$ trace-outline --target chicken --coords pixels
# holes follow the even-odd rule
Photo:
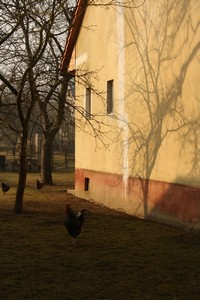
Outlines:
[[[76,244],[76,240],[77,236],[81,233],[81,229],[84,221],[85,214],[90,211],[86,210],[88,209],[82,209],[77,215],[74,211],[70,206],[70,204],[67,204],[66,207],[66,219],[64,223],[65,228],[67,229],[68,233],[72,238],[72,243],[75,244]]]
[[[43,183],[41,183],[37,178],[35,186],[37,190],[39,190],[43,187]]]
[[[10,190],[10,186],[7,184],[3,182],[2,182],[1,186],[2,184],[2,191],[4,194],[8,191]]]

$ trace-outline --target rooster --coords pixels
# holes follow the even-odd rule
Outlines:
[[[35,186],[37,190],[39,190],[43,187],[43,183],[41,183],[37,178]]]
[[[2,182],[1,186],[2,184],[2,191],[4,194],[8,191],[10,190],[10,186],[7,184],[3,182]]]
[[[64,223],[65,228],[67,229],[68,233],[72,238],[72,243],[75,244],[76,244],[76,237],[81,233],[81,229],[84,221],[85,213],[90,212],[86,209],[82,209],[77,215],[74,211],[70,206],[70,204],[67,204],[66,207],[66,219]]]

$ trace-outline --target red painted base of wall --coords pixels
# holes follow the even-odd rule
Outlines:
[[[75,187],[76,195],[83,198],[90,199],[105,205],[111,208],[123,210],[128,213],[139,217],[143,217],[184,228],[200,231],[200,188],[151,180],[149,182],[149,189],[147,201],[144,201],[144,187],[147,181],[134,178],[129,178],[125,181],[122,176],[113,174],[80,169],[76,169],[75,180]],[[85,186],[86,181],[87,181],[87,186]]]

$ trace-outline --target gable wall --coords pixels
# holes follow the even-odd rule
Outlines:
[[[96,121],[90,120],[96,130],[99,125],[103,134],[99,134],[103,142],[93,137],[94,131],[82,117],[80,125],[89,135],[76,128],[76,191],[77,195],[103,203],[111,207],[123,209],[129,213],[144,216],[150,215],[154,218],[175,223],[174,218],[178,222],[197,224],[200,219],[200,205],[197,200],[200,194],[199,189],[193,189],[192,186],[200,187],[199,148],[199,114],[200,110],[199,65],[199,30],[197,26],[199,17],[200,5],[194,1],[177,2],[164,0],[158,3],[154,1],[149,1],[138,9],[91,7],[87,9],[83,24],[76,47],[76,64],[77,74],[89,71],[95,72],[91,76],[87,76],[88,81],[99,95],[93,92],[92,99],[92,112],[95,116]],[[112,115],[106,116],[106,81],[114,79],[114,110]],[[147,208],[145,207],[143,190],[135,178],[150,178],[150,191]],[[77,78],[77,104],[84,106],[85,92],[87,85]],[[182,197],[182,209],[176,210],[182,194],[177,191],[188,188],[185,198]],[[84,177],[90,178],[90,186],[89,191],[84,191]],[[190,207],[188,216],[186,207]]]

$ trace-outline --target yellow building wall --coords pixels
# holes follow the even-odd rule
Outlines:
[[[129,10],[126,16],[127,26],[126,30],[127,36],[127,58],[126,70],[127,78],[126,82],[127,92],[126,102],[130,109],[134,106],[134,111],[137,129],[132,127],[134,132],[139,131],[139,138],[135,138],[134,142],[142,146],[142,141],[145,145],[144,152],[150,156],[145,159],[147,165],[143,165],[137,170],[140,174],[152,172],[151,178],[164,181],[186,183],[189,178],[190,184],[197,184],[197,178],[199,174],[193,174],[194,160],[198,163],[199,153],[194,154],[195,148],[199,145],[189,141],[193,132],[195,127],[199,125],[199,115],[200,109],[199,102],[200,90],[197,83],[199,79],[199,30],[198,26],[199,18],[200,4],[194,1],[187,2],[175,1],[163,1],[157,3],[154,1],[147,1],[145,5],[136,10]],[[137,157],[141,162],[143,154],[142,152]],[[127,62],[131,60],[131,56],[134,57],[131,64]],[[161,145],[156,143],[161,139]],[[153,163],[153,168],[151,172],[151,163]]]
[[[114,80],[114,111],[117,112],[118,92],[117,88],[119,67],[118,65],[119,57],[119,53],[117,41],[116,12],[114,8],[97,7],[88,7],[84,20],[84,26],[81,30],[76,48],[77,87],[76,92],[77,104],[84,107],[85,99],[85,88],[91,86],[93,90],[92,97],[92,112],[95,120],[90,119],[90,124],[81,117],[81,126],[76,131],[76,138],[77,142],[76,147],[77,158],[76,163],[78,167],[100,171],[111,172],[121,174],[120,152],[116,146],[116,140],[120,134],[121,128],[121,122],[117,120],[114,114],[106,116],[106,92],[108,80]],[[78,75],[87,74],[89,70],[89,74],[82,82]],[[91,159],[91,151],[94,158],[94,163]],[[78,112],[76,116],[78,120],[80,116]],[[98,26],[103,20],[103,26]],[[82,128],[87,132],[83,134]],[[84,162],[82,159],[84,156]]]
[[[198,227],[200,222],[200,204],[198,204],[199,188],[180,194],[181,185],[200,187],[200,144],[199,140],[200,88],[199,82],[200,36],[199,24],[200,6],[200,1],[176,1],[168,0],[156,1],[150,0],[134,8],[119,6],[115,7],[95,6],[88,7],[76,46],[76,105],[84,108],[85,102],[85,90],[87,86],[92,86],[92,118],[87,121],[80,113],[76,113],[76,171],[77,177],[76,192],[78,196],[101,202],[111,207],[124,210],[129,213],[141,216],[151,215],[166,222],[172,223],[181,222],[190,223]],[[106,86],[108,80],[114,80],[114,106],[112,114],[106,115]],[[149,191],[148,200],[145,205],[142,178],[151,180]],[[92,178],[89,190],[84,190],[84,177]],[[183,201],[182,208],[175,210],[180,196]],[[191,194],[195,203],[188,204]],[[191,206],[189,216],[186,210]],[[193,217],[194,211],[199,212]]]

